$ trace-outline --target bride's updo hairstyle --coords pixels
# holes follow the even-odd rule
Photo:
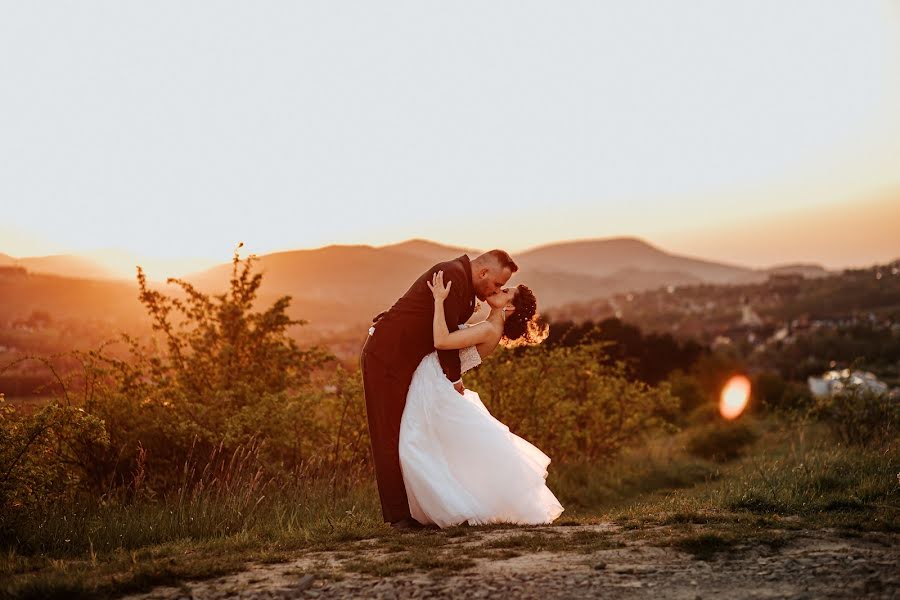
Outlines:
[[[503,334],[505,346],[533,345],[543,342],[549,335],[549,326],[545,323],[541,322],[537,310],[536,298],[532,290],[524,284],[519,284],[512,303],[515,308],[514,312],[505,319]]]

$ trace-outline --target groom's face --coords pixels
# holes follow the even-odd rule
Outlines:
[[[491,266],[480,269],[475,278],[474,286],[477,298],[482,301],[500,291],[506,284],[512,275],[512,271],[507,267]]]

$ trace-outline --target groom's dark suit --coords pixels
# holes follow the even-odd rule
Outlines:
[[[374,318],[374,333],[370,334],[363,346],[360,359],[369,429],[377,482],[384,520],[392,523],[411,515],[399,460],[399,436],[401,420],[412,376],[423,357],[435,350],[433,340],[434,297],[427,284],[438,270],[443,270],[445,285],[452,281],[450,292],[444,303],[445,318],[449,331],[454,331],[473,315],[475,298],[470,261],[467,255],[435,265],[419,277],[402,297],[388,310]],[[443,369],[449,380],[455,382],[461,378],[459,350],[438,350],[438,356]]]

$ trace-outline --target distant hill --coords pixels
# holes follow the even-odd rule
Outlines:
[[[571,273],[607,277],[627,269],[658,273],[659,277],[643,276],[644,281],[650,285],[668,285],[671,277],[696,279],[711,283],[734,283],[765,279],[765,275],[751,268],[670,254],[636,237],[620,237],[614,238],[556,243],[540,247],[519,254],[515,257],[523,267],[549,269]]]
[[[18,258],[0,253],[0,265],[13,265],[22,266],[32,273],[59,275],[64,277],[88,279],[118,279],[114,273],[97,262],[86,257],[77,255],[54,255]]]
[[[379,312],[389,307],[433,261],[418,255],[385,248],[377,249],[370,246],[339,246],[335,245],[318,249],[281,252],[260,256],[256,266],[264,274],[260,292],[261,297],[268,299],[287,294],[293,296],[291,315],[306,319],[320,327],[332,328],[348,324],[367,323]],[[233,265],[225,264],[183,278],[210,294],[225,291]]]
[[[261,292],[266,298],[288,293],[292,296],[295,314],[311,321],[314,326],[329,329],[366,324],[371,317],[390,306],[424,270],[435,263],[467,253],[474,258],[480,251],[415,239],[378,248],[366,245],[348,246],[334,245],[312,250],[287,251],[259,256],[259,264],[265,274]],[[509,283],[524,282],[534,290],[543,309],[628,291],[638,291],[666,286],[702,283],[747,283],[765,281],[767,271],[670,254],[637,238],[612,238],[549,245],[513,255],[521,269]],[[184,277],[202,289],[211,292],[223,289],[228,280],[231,264],[225,264]]]
[[[44,274],[28,273],[24,276],[0,277],[0,323],[28,316],[33,310],[46,310],[55,319],[71,318],[94,319],[109,321],[131,322],[142,317],[144,311],[138,300],[138,290],[136,282],[72,278]]]
[[[417,239],[385,246],[334,245],[316,249],[279,252],[259,256],[257,267],[264,273],[259,302],[268,304],[281,295],[292,295],[291,316],[311,322],[305,330],[326,333],[367,326],[373,316],[391,306],[423,271],[437,262],[468,253],[471,258],[481,252]],[[521,268],[509,283],[526,283],[536,292],[541,310],[624,292],[650,290],[666,286],[705,283],[751,283],[764,281],[770,272],[798,272],[810,277],[828,273],[818,265],[783,265],[767,269],[757,269],[672,254],[632,236],[551,244],[512,255]],[[30,271],[28,285],[22,289],[13,289],[22,282],[5,281],[4,299],[6,315],[17,304],[21,313],[32,306],[70,313],[105,314],[107,303],[118,314],[129,304],[128,314],[140,314],[135,280],[102,281],[102,269],[78,256],[39,257],[19,259],[0,254],[0,263],[23,265]],[[220,293],[227,288],[232,266],[230,262],[182,277],[207,293]],[[67,277],[41,278],[33,274],[42,271],[63,272]],[[178,287],[159,283],[152,286],[175,294]]]
[[[330,329],[351,324],[362,326],[378,313],[390,307],[423,271],[435,263],[451,259],[468,252],[473,258],[479,251],[440,245],[422,240],[411,241],[382,247],[362,246],[328,246],[320,249],[283,252],[259,256],[259,265],[264,274],[261,294],[272,297],[284,294],[291,294],[297,315]],[[552,291],[546,301],[557,301],[594,293],[601,283],[588,278],[537,272],[530,282],[537,292],[541,287]],[[220,291],[227,283],[232,265],[227,264],[185,277],[199,288],[209,292]],[[526,281],[517,274],[515,281]]]
[[[378,249],[396,252],[401,252],[422,257],[432,261],[432,264],[446,260],[449,257],[456,257],[465,253],[472,257],[476,256],[484,251],[482,250],[444,245],[422,239],[414,239],[403,242],[379,247]]]

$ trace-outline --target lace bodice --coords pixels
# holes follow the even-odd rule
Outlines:
[[[459,350],[460,358],[461,372],[465,372],[479,365],[482,361],[476,346],[468,346],[470,347],[463,348]],[[462,329],[468,326],[466,324],[460,324],[458,329]]]

